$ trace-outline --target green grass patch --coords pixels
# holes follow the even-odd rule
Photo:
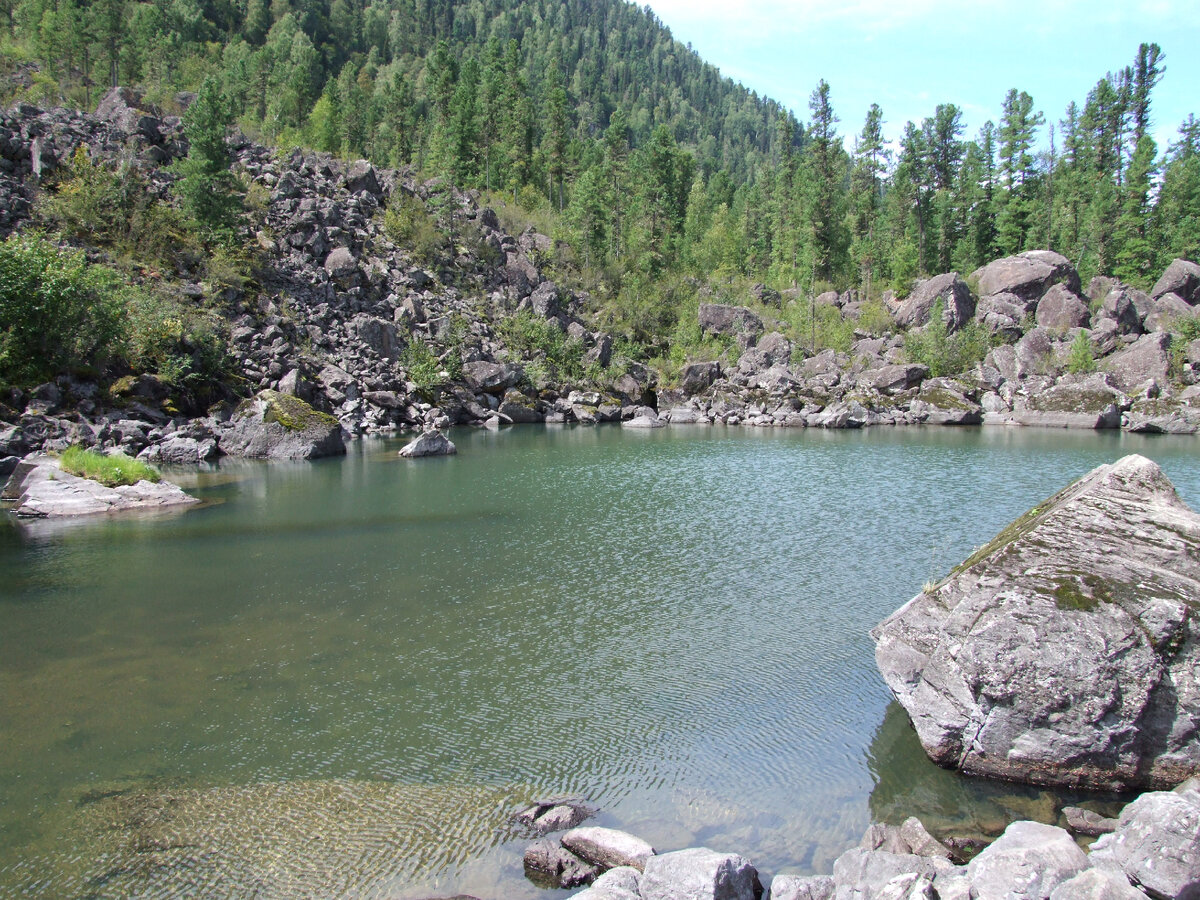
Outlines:
[[[155,468],[145,463],[120,453],[106,455],[77,446],[72,446],[63,452],[60,458],[60,465],[65,472],[95,481],[109,487],[135,484],[139,481],[144,480],[156,483],[161,480],[161,475]]]

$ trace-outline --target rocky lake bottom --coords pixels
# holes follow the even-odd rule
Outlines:
[[[400,460],[400,439],[353,442],[348,457],[309,463],[238,463],[171,475],[205,503],[184,513],[61,524],[0,525],[0,896],[227,896],[548,897],[521,874],[522,835],[509,818],[525,802],[556,793],[583,796],[602,809],[596,823],[631,830],[664,851],[700,845],[743,853],[765,872],[825,873],[871,822],[920,817],[934,834],[995,835],[1017,817],[1053,822],[1066,802],[1112,812],[1116,799],[967,779],[932,766],[875,668],[868,630],[1013,519],[1096,465],[1136,452],[1158,461],[1192,508],[1200,508],[1200,462],[1194,438],[1005,428],[910,428],[841,432],[678,427],[654,430],[535,427],[455,431],[456,458]]]

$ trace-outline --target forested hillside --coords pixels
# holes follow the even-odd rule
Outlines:
[[[1084,278],[1105,273],[1146,288],[1171,258],[1200,256],[1200,126],[1191,115],[1168,147],[1157,147],[1149,133],[1154,88],[1167,71],[1159,46],[1143,43],[1132,63],[1105,74],[1087,96],[1059,114],[1041,110],[1021,85],[998,99],[997,120],[968,137],[952,96],[921,122],[909,122],[897,147],[883,141],[884,109],[839,113],[834,104],[837,72],[814,86],[805,123],[777,104],[737,86],[676,41],[649,11],[620,1],[413,0],[155,0],[1,0],[6,98],[91,107],[108,85],[133,84],[169,113],[179,93],[211,81],[244,131],[282,148],[301,146],[447,177],[462,188],[478,188],[560,240],[552,263],[559,279],[588,290],[599,322],[658,351],[685,344],[697,294],[734,295],[752,281],[782,288],[857,290],[868,301],[890,289],[904,296],[919,277],[952,270],[970,271],[992,259],[1032,248],[1050,248],[1068,257]]]

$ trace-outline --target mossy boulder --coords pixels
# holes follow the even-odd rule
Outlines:
[[[220,447],[228,455],[250,458],[307,459],[346,454],[341,425],[334,417],[315,409],[300,398],[270,390],[266,390],[240,404],[220,438]]]
[[[1169,480],[1153,461],[1130,455],[1112,465],[1101,466],[1019,518],[955,569],[946,580],[918,595],[874,630],[877,663],[893,693],[909,714],[925,750],[936,763],[972,774],[1042,784],[1103,789],[1167,788],[1200,771],[1200,587],[1200,518],[1180,500]]]

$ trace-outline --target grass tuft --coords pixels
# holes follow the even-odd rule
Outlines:
[[[61,468],[68,473],[93,480],[109,487],[135,484],[139,481],[144,480],[156,483],[161,480],[161,475],[155,468],[145,463],[120,453],[105,455],[77,446],[72,446],[63,452],[60,459]]]

